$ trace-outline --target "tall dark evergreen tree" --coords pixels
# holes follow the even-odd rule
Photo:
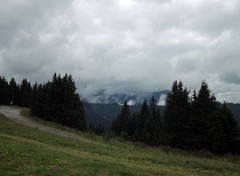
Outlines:
[[[129,107],[127,103],[127,101],[125,101],[121,109],[121,111],[116,120],[113,122],[112,129],[117,135],[121,135],[121,133],[127,133],[128,135],[129,131],[129,127],[130,117],[130,112]]]
[[[237,121],[234,119],[232,114],[227,108],[225,104],[221,107],[219,102],[217,102],[215,96],[213,95],[205,82],[202,83],[201,87],[198,93],[194,92],[191,105],[192,110],[192,114],[188,124],[189,124],[189,136],[190,134],[189,147],[190,149],[199,150],[207,150],[216,153],[235,153],[239,152],[238,147],[239,149],[239,130],[237,125]]]
[[[47,116],[53,121],[60,123],[63,123],[63,120],[65,115],[63,111],[63,103],[64,105],[63,98],[63,87],[62,80],[60,75],[58,75],[57,77],[56,72],[53,77],[51,82],[49,84],[49,89],[48,100],[46,104],[49,107],[45,107],[48,108],[48,112]]]
[[[135,131],[136,133],[137,127],[137,122],[139,115],[139,114],[140,113],[136,112],[134,113],[130,116],[129,123],[129,136],[131,136],[132,140],[136,140]]]
[[[20,106],[27,107],[31,106],[30,105],[31,97],[31,92],[32,90],[30,82],[27,81],[27,79],[23,79],[21,84],[20,87]]]
[[[4,76],[2,78],[0,75],[0,104],[7,105],[9,105],[10,104],[9,91],[8,83]]]
[[[20,93],[19,87],[16,82],[14,78],[11,78],[10,82],[9,83],[9,92],[10,96],[9,98],[11,99],[9,99],[12,105],[19,105]]]
[[[164,124],[164,128],[163,135],[164,143],[174,147],[183,148],[187,147],[186,146],[187,138],[186,140],[187,126],[188,120],[190,116],[189,95],[188,97],[189,92],[188,92],[187,88],[183,89],[183,85],[181,81],[178,83],[176,80],[173,84],[171,92],[168,94],[166,98]]]
[[[149,114],[149,110],[146,99],[145,99],[141,107],[140,113],[139,114],[137,118],[137,128],[134,136],[135,140],[140,141],[145,141],[146,137],[149,134],[144,134],[145,129],[147,124],[146,121],[147,117],[148,119]]]
[[[214,95],[213,95],[208,87],[208,85],[203,81],[201,85],[201,87],[197,95],[193,95],[192,107],[193,113],[190,120],[189,126],[191,130],[190,131],[191,136],[192,134],[192,138],[190,142],[192,143],[191,146],[195,149],[208,150],[211,145],[211,139],[209,135],[209,130],[212,126],[212,116],[213,118],[215,112],[218,110],[219,106]]]
[[[162,128],[162,121],[160,112],[158,107],[157,106],[156,102],[154,97],[152,97],[150,104],[150,119],[152,120],[150,120],[152,124],[151,126],[152,128],[151,132],[152,138],[151,144],[154,145],[159,145],[160,143],[160,139],[161,141],[160,137]]]
[[[225,103],[224,102],[223,106],[213,113],[211,117],[211,127],[209,130],[209,136],[211,140],[211,145],[209,148],[209,150],[215,153],[231,153],[235,154],[240,152],[239,146],[240,148],[240,133],[239,128],[237,124],[237,122],[234,118],[233,115],[227,107]]]
[[[86,122],[84,112],[83,105],[80,99],[80,96],[76,92],[75,82],[73,80],[71,75],[69,76],[66,74],[63,78],[55,73],[51,81],[43,85],[34,85],[33,90],[31,103],[31,113],[36,116],[43,118],[43,119],[53,121],[71,127],[82,130],[86,129]]]
[[[36,83],[33,85],[31,98],[30,105],[30,109],[31,113],[36,115],[38,111],[41,111],[37,109],[39,108],[38,106],[38,93],[42,90],[40,89],[39,88],[39,87],[37,83]]]
[[[146,143],[147,144],[152,145],[156,145],[156,144],[158,141],[156,134],[158,130],[159,127],[160,129],[160,126],[158,126],[157,121],[158,120],[157,113],[156,101],[155,101],[154,97],[152,97],[150,103],[149,109],[149,113],[146,114],[146,116],[144,124],[144,141],[142,141]]]
[[[189,97],[189,92],[187,88],[183,88],[182,82],[175,81],[172,87],[172,91],[167,95],[164,116],[165,114],[163,121],[161,118],[161,114],[153,96],[148,107],[146,99],[143,103],[139,113],[135,113],[128,119],[129,109],[126,102],[117,118],[114,122],[112,127],[118,136],[123,132],[127,132],[128,128],[128,135],[135,141],[143,142],[149,145],[153,145],[166,144],[175,147],[190,150],[204,150],[216,153],[240,153],[239,149],[240,147],[240,131],[238,127],[237,122],[233,117],[232,113],[227,108],[225,103],[222,107],[216,100],[215,96],[211,92],[206,83],[203,81],[201,87],[197,94],[194,90],[191,100]]]

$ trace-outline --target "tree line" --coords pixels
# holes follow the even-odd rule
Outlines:
[[[86,122],[85,118],[83,105],[81,101],[78,93],[76,93],[76,87],[71,75],[66,75],[62,77],[55,73],[52,78],[52,80],[44,84],[40,84],[36,83],[32,86],[25,78],[20,85],[17,84],[14,78],[13,78],[8,82],[5,78],[0,76],[0,105],[17,105],[23,107],[29,107],[31,115],[41,118],[45,120],[52,121],[74,128],[83,130],[86,129]]]
[[[139,141],[152,146],[167,145],[178,148],[189,150],[200,150],[209,151],[215,153],[240,153],[240,133],[237,122],[224,103],[223,105],[218,102],[206,83],[202,82],[201,86],[198,92],[194,91],[191,97],[190,92],[181,82],[174,81],[171,91],[166,98],[166,103],[164,107],[164,112],[160,112],[160,110],[156,103],[156,101],[153,96],[149,105],[144,101],[139,112],[131,114],[126,100],[122,107],[121,111],[112,125],[112,129],[117,135],[133,141]],[[71,75],[66,74],[62,77],[55,73],[50,81],[44,84],[35,83],[32,87],[28,79],[24,79],[18,85],[13,77],[8,83],[4,76],[0,76],[0,105],[16,105],[30,108],[30,113],[35,116],[45,120],[52,121],[74,128],[83,130],[86,129],[86,120],[85,118],[83,104],[78,93],[76,93],[76,87]],[[102,134],[104,130],[101,126],[97,126],[90,124],[88,128],[98,134]]]
[[[16,105],[24,107],[29,107],[30,105],[32,89],[30,82],[29,83],[27,79],[23,79],[20,84],[17,84],[14,78],[10,78],[12,79],[8,82],[4,76],[0,76],[0,105]]]
[[[186,87],[184,89],[182,82],[175,81],[172,86],[171,92],[167,95],[163,114],[159,112],[159,108],[156,104],[156,100],[152,97],[150,104],[147,104],[146,99],[142,104],[140,112],[131,114],[126,100],[123,106],[120,113],[112,125],[112,130],[118,135],[129,139],[133,141],[139,141],[152,146],[167,145],[173,147],[187,150],[208,151],[215,153],[231,153],[233,154],[240,153],[240,133],[236,119],[234,119],[233,115],[227,107],[225,103],[223,105],[218,102],[206,83],[207,82],[202,82],[201,86],[198,92],[194,91],[192,97]]]

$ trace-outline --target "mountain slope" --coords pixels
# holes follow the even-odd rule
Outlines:
[[[190,153],[165,147],[158,148],[154,148],[142,146],[137,146],[131,143],[115,141],[113,139],[109,142],[103,141],[101,137],[93,136],[98,142],[105,145],[97,145],[73,139],[66,138],[45,132],[40,131],[36,128],[29,127],[10,121],[0,114],[0,176],[17,175],[50,175],[54,176],[65,175],[78,175],[87,176],[91,175],[98,176],[102,175],[107,176],[121,175],[142,176],[167,175],[186,176],[184,175],[201,176],[217,175],[226,176],[231,175],[235,176],[239,175],[240,158],[231,156],[217,156],[201,153]]]
[[[106,130],[110,129],[112,122],[117,116],[120,113],[121,107],[122,106],[116,103],[102,104],[93,104],[85,102],[84,103],[84,107],[86,119],[88,124],[93,123],[91,124],[99,125],[99,124],[103,126]],[[232,112],[235,118],[238,120],[238,121],[240,125],[240,104],[234,104],[228,103],[227,105],[228,107]],[[140,111],[141,105],[133,105],[131,106],[130,107],[130,111],[133,112],[131,113]],[[163,106],[159,106],[161,111],[162,113],[164,109],[164,107]]]
[[[98,125],[102,125],[106,130],[110,129],[111,126],[113,121],[117,116],[119,113],[121,109],[121,105],[115,103],[107,104],[92,104],[85,102],[84,103],[84,107],[86,119],[88,124],[92,123],[93,124]],[[134,105],[129,107],[131,112],[136,112],[140,110],[141,106],[139,105]]]
[[[239,127],[240,125],[240,104],[227,103],[227,107],[230,109],[234,116],[238,121],[239,123]]]

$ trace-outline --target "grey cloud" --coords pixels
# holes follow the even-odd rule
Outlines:
[[[222,80],[225,82],[233,84],[240,84],[240,74],[238,73],[226,73],[222,76]]]
[[[54,72],[65,73],[71,73],[76,81],[81,96],[87,96],[103,89],[109,92],[138,91],[147,91],[170,88],[173,81],[180,78],[190,89],[197,89],[202,80],[206,80],[215,93],[222,101],[225,97],[227,101],[240,102],[240,97],[236,96],[240,89],[238,82],[238,73],[240,41],[240,26],[237,22],[240,16],[240,3],[234,0],[216,1],[212,0],[196,1],[185,0],[181,1],[171,0],[155,1],[139,0],[118,0],[114,1],[108,0],[101,1],[93,0],[73,0],[33,1],[29,0],[15,1],[3,0],[0,7],[0,73],[8,77],[15,76],[19,78],[27,77],[34,81],[45,81],[51,77]]]
[[[51,15],[55,13],[55,6],[57,5],[64,6],[64,1],[59,1],[55,0],[51,1],[33,1],[29,0],[17,1],[12,1],[2,0],[0,8],[0,35],[2,40],[1,44],[8,47],[22,37],[26,37],[26,35],[37,35],[41,30],[48,22],[47,20]]]

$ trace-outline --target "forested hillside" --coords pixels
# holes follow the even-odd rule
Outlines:
[[[118,104],[114,103],[110,104],[93,104],[85,102],[83,102],[84,106],[85,113],[88,124],[92,123],[92,124],[104,126],[105,130],[109,130],[111,126],[114,119],[116,119],[117,115],[120,111],[122,106]],[[130,111],[133,113],[139,111],[141,107],[141,105],[132,105],[134,106],[130,106]]]
[[[122,106],[118,104],[114,103],[110,104],[93,104],[83,101],[85,114],[88,124],[93,123],[91,124],[99,125],[103,126],[105,129],[106,130],[110,129],[113,120],[116,119],[118,114],[120,113],[121,109]],[[238,121],[238,124],[240,124],[240,104],[238,104],[226,103],[227,107],[230,109],[234,116]],[[140,111],[141,107],[141,105],[133,105],[129,107],[131,113],[138,112]],[[164,110],[164,106],[158,106],[160,109],[160,110],[162,114]]]
[[[167,95],[165,108],[163,117],[160,111],[153,96],[149,106],[144,100],[140,111],[136,113],[131,113],[126,100],[122,107],[121,111],[112,125],[113,131],[118,135],[134,141],[140,141],[150,145],[158,146],[159,145],[166,145],[187,150],[206,150],[215,153],[240,153],[239,146],[240,148],[240,133],[237,122],[233,115],[225,103],[222,105],[218,102],[206,83],[202,82],[201,86],[198,92],[194,91],[192,97],[189,96],[189,92],[186,87],[184,89],[182,82],[174,81],[171,92]]]
[[[30,108],[31,114],[37,117],[41,118],[45,120],[52,121],[74,128],[80,129],[82,130],[86,129],[86,123],[83,105],[81,101],[78,93],[76,93],[76,87],[71,75],[66,75],[62,77],[55,73],[50,81],[44,84],[35,83],[32,87],[30,82],[28,82],[26,78],[22,80],[21,84],[17,84],[14,78],[13,78],[8,82],[5,78],[0,76],[0,105],[17,105],[22,107],[26,107]]]
[[[216,153],[239,153],[239,149],[240,141],[239,142],[240,133],[237,121],[234,117],[239,117],[239,105],[229,104],[220,104],[212,93],[207,84],[203,81],[198,92],[194,91],[192,96],[189,96],[190,91],[185,87],[184,89],[182,82],[174,82],[171,91],[167,94],[165,106],[163,107],[158,106],[156,100],[153,96],[149,104],[146,98],[141,106],[137,105],[129,106],[127,99],[121,107],[119,104],[91,104],[82,102],[78,93],[76,93],[76,87],[71,75],[66,74],[62,77],[55,73],[50,81],[44,84],[35,83],[32,87],[26,78],[22,80],[21,84],[17,84],[13,77],[9,82],[3,77],[0,77],[0,104],[5,105],[16,105],[24,107],[29,107],[32,115],[49,121],[53,121],[69,127],[84,130],[88,129],[92,131],[96,134],[102,135],[104,131],[112,130],[117,135],[129,140],[135,141],[139,141],[152,146],[167,145],[178,148],[189,150],[205,150]]]

